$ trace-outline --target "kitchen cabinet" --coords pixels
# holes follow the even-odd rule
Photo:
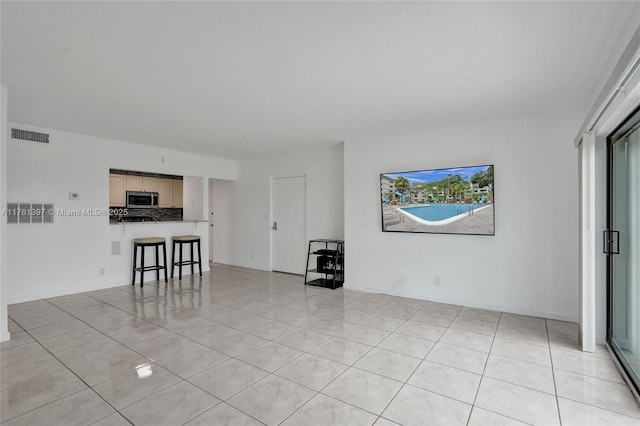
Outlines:
[[[109,207],[126,207],[125,187],[126,183],[126,175],[109,174]]]
[[[173,207],[180,208],[184,207],[183,206],[183,181],[181,180],[174,180],[173,183],[172,191]]]
[[[142,177],[142,191],[145,192],[157,192],[158,190],[158,178],[152,177]]]
[[[151,192],[158,192],[158,178],[152,177],[141,176],[133,175],[126,175],[126,190],[130,191]]]
[[[151,192],[158,192],[158,208],[183,208],[183,180],[175,178],[161,178],[149,176],[119,174],[115,171],[109,174],[109,198],[111,207],[126,207],[126,191]]]
[[[130,175],[126,175],[126,190],[129,191],[142,191],[142,176]]]
[[[158,200],[158,204],[160,208],[171,208],[173,205],[173,195],[172,197],[173,185],[174,179],[159,178],[157,184]]]
[[[157,191],[159,195],[159,208],[183,208],[183,180],[158,178]]]

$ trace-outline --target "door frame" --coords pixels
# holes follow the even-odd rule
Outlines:
[[[215,237],[214,226],[214,208],[213,195],[215,188],[215,183],[213,177],[208,179],[207,193],[208,197],[207,208],[207,224],[208,230],[207,237],[209,241],[209,252],[207,262],[213,263],[214,259],[214,241]]]
[[[640,402],[640,377],[634,373],[626,360],[619,352],[616,345],[613,342],[613,294],[612,290],[613,282],[613,257],[615,254],[606,253],[606,275],[605,279],[606,299],[606,343],[610,350],[618,367],[622,370],[624,379],[631,389],[636,400]],[[614,166],[614,151],[613,146],[623,138],[614,139],[617,133],[628,124],[637,115],[638,122],[630,127],[627,131],[637,127],[640,122],[640,104],[635,109],[624,118],[609,134],[606,139],[606,230],[612,230],[613,224],[613,216],[614,201],[613,196],[614,182],[613,178]]]
[[[274,248],[274,233],[272,228],[274,221],[274,184],[276,179],[299,178],[304,178],[304,202],[305,206],[304,217],[304,241],[307,241],[308,227],[308,207],[307,174],[292,174],[294,175],[274,176],[270,176],[270,196],[269,205],[270,203],[269,212],[270,220],[268,224],[269,228],[269,270],[273,272]]]

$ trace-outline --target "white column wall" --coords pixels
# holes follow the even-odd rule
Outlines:
[[[8,314],[7,310],[8,298],[7,230],[7,220],[6,215],[0,215],[0,341],[8,340],[10,336],[8,329]],[[6,207],[7,197],[7,141],[8,137],[7,118],[7,86],[1,85],[0,118],[1,122],[0,127],[0,211]]]

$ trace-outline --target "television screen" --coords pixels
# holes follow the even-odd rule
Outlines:
[[[432,233],[454,234],[494,235],[494,165],[489,165],[390,173],[380,174],[382,230],[388,232]]]

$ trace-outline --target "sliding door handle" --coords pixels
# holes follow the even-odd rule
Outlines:
[[[603,233],[603,253],[608,254],[620,254],[620,232],[615,230],[605,230]]]

